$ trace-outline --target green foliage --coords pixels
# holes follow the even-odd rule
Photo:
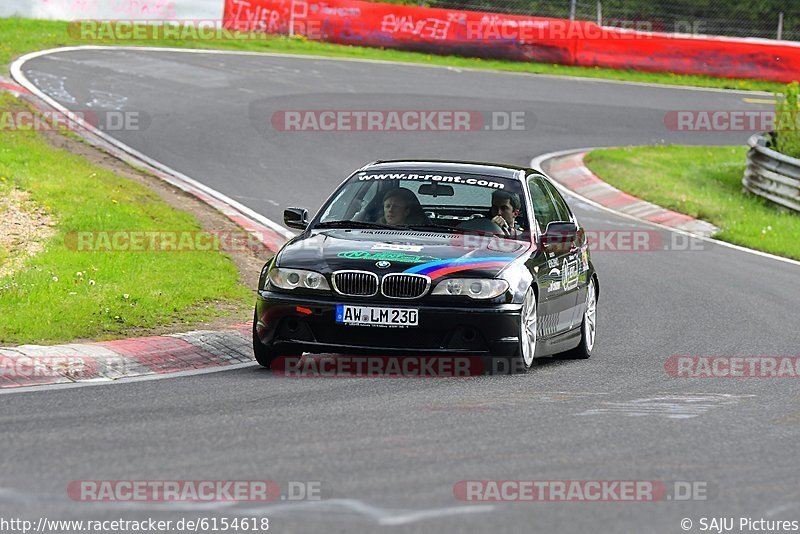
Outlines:
[[[741,182],[745,165],[746,147],[683,146],[669,145],[592,150],[585,160],[590,169],[608,183],[628,193],[669,209],[711,222],[720,229],[715,238],[732,243],[795,259],[800,259],[800,217],[790,212],[776,210],[773,204],[763,198],[743,192]]]
[[[91,163],[82,157],[53,147],[36,131],[9,131],[0,136],[0,181],[24,191],[56,221],[56,233],[45,243],[44,250],[27,260],[21,270],[0,279],[0,344],[66,342],[78,338],[113,338],[139,334],[154,328],[204,321],[228,315],[231,310],[241,310],[252,303],[252,294],[240,284],[238,269],[229,256],[217,250],[183,252],[108,250],[79,250],[69,238],[78,232],[122,232],[167,231],[191,233],[202,229],[194,215],[173,209],[155,193],[145,187]],[[0,109],[17,111],[23,109],[9,94],[0,94]],[[230,322],[243,322],[248,317],[239,315]]]
[[[787,85],[783,95],[776,94],[776,114],[774,148],[781,153],[796,158],[800,158],[800,132],[797,127],[797,121],[800,116],[800,106],[799,102],[800,94],[800,85],[796,82]]]

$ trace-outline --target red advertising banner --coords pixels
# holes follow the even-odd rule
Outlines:
[[[356,0],[225,0],[224,25],[230,29],[305,36],[310,39],[344,44],[381,47],[474,57],[495,58],[574,65],[670,72],[740,78],[753,78],[787,82],[800,78],[800,45],[759,40],[687,36],[601,27],[592,22],[376,3]]]

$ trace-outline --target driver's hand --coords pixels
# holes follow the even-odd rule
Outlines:
[[[503,230],[504,234],[509,235],[511,234],[511,229],[506,220],[500,215],[494,216],[491,220]]]

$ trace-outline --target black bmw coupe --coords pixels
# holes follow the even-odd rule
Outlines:
[[[304,352],[319,353],[405,355],[471,355],[493,362],[488,368],[527,372],[536,357],[558,355],[570,358],[589,358],[595,345],[599,281],[591,260],[585,233],[559,192],[545,175],[533,169],[495,164],[446,161],[376,161],[356,170],[334,192],[311,221],[305,208],[285,209],[284,224],[302,232],[287,243],[261,271],[253,328],[253,343],[256,360],[267,368],[280,356],[298,356]]]

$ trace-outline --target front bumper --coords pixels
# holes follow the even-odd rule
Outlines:
[[[295,354],[302,352],[360,354],[390,353],[395,354],[456,354],[510,356],[517,351],[520,314],[520,304],[504,304],[488,307],[470,307],[467,301],[464,306],[436,306],[426,302],[376,302],[327,296],[320,298],[259,290],[256,307],[255,332],[263,344],[276,347],[280,353]],[[337,304],[346,304],[400,308],[414,308],[419,310],[419,326],[404,328],[344,325],[335,323],[335,308]]]

